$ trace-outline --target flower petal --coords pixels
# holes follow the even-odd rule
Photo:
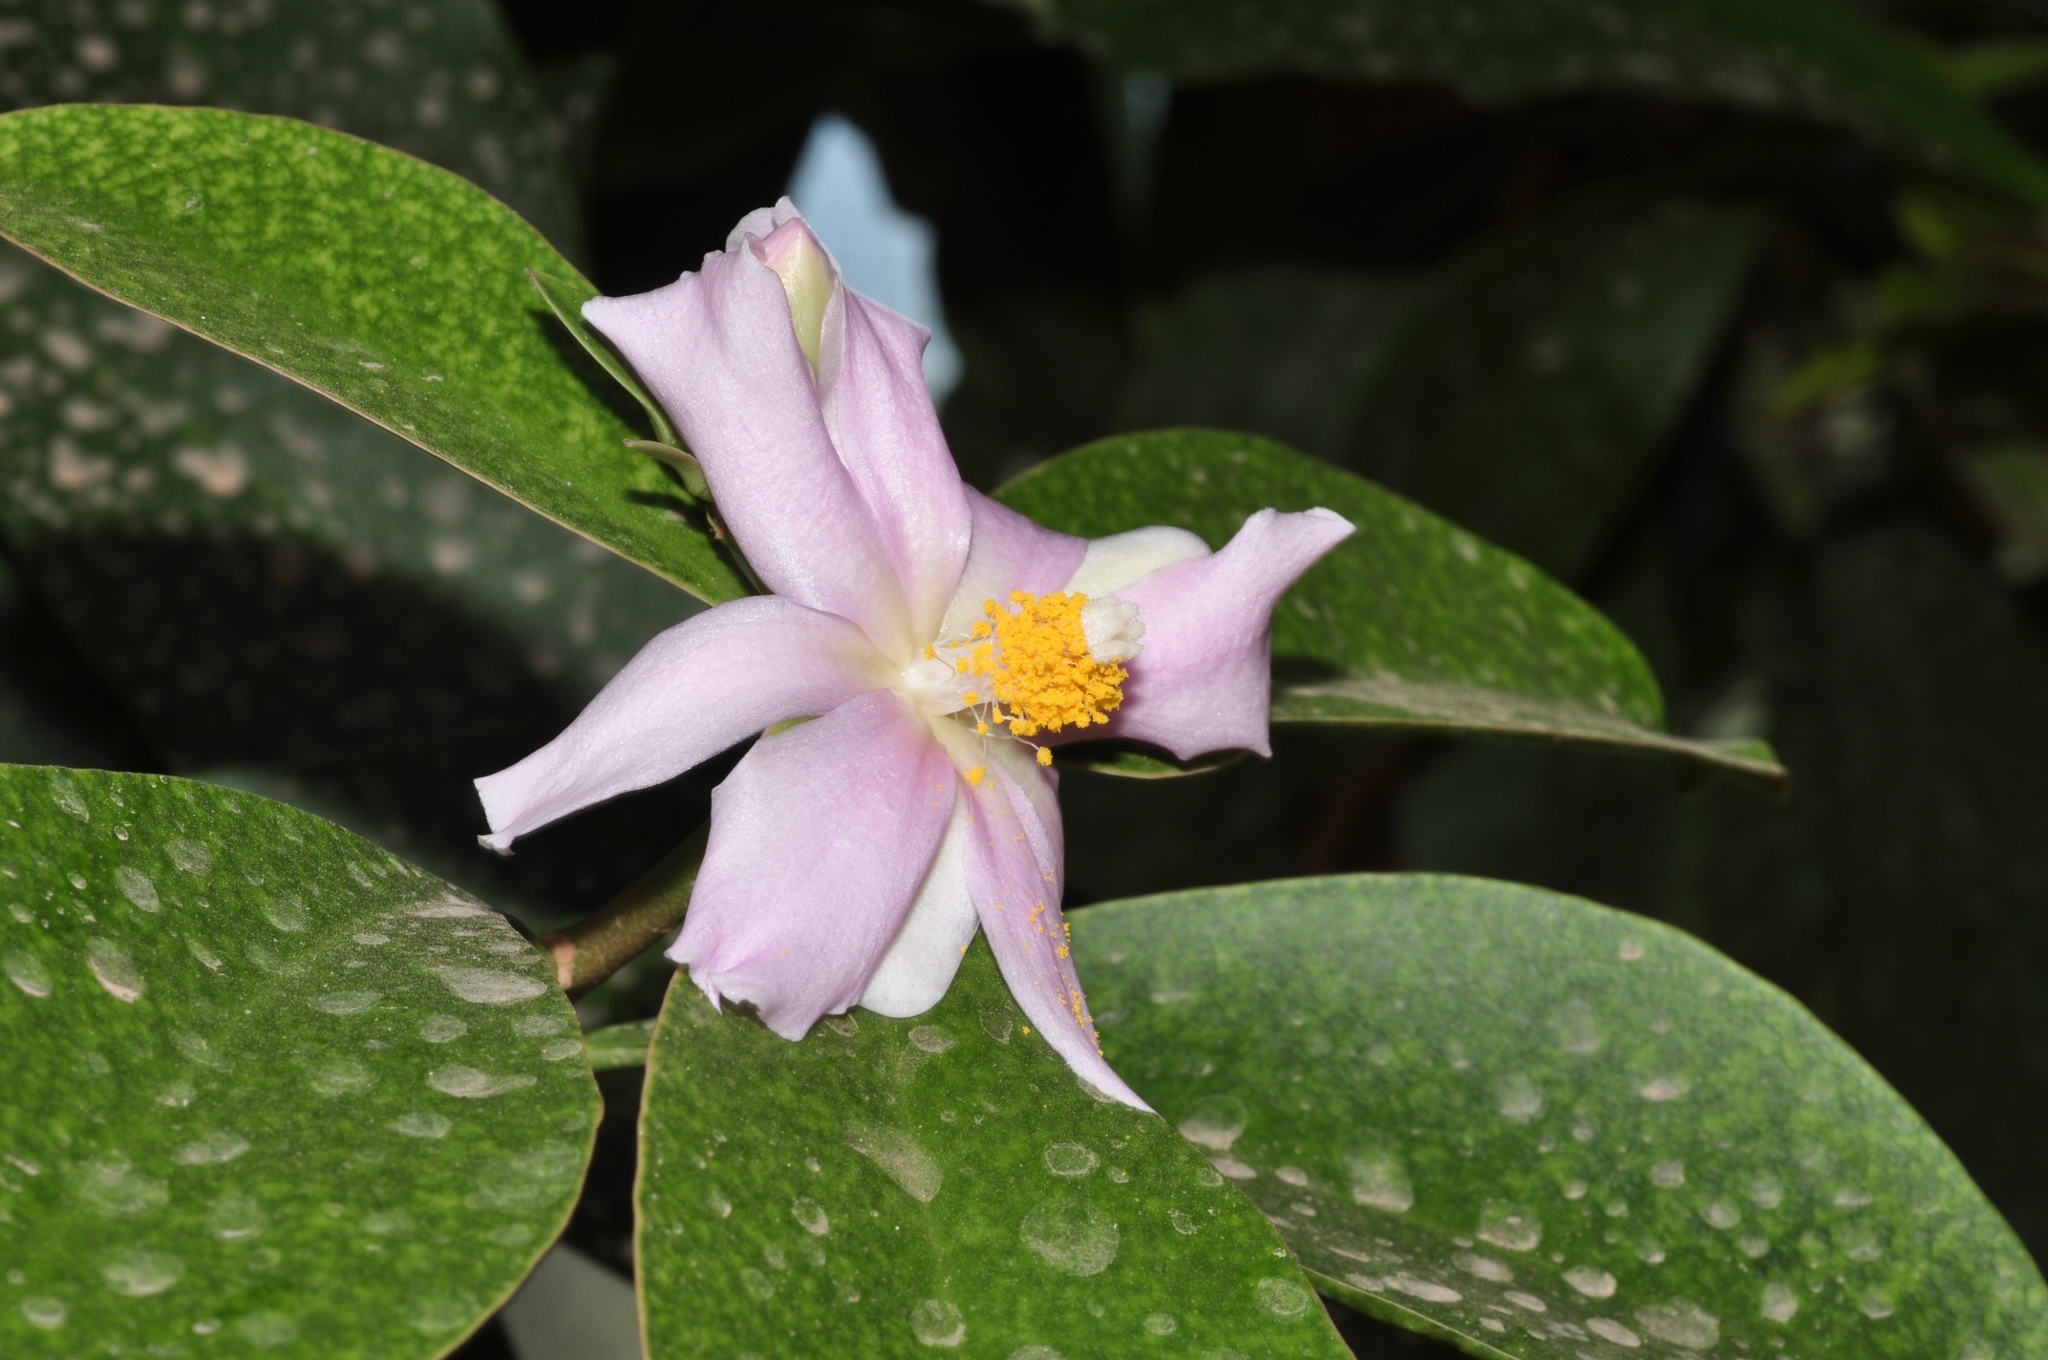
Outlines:
[[[595,298],[584,304],[584,317],[618,347],[668,413],[699,460],[716,505],[757,574],[775,593],[857,622],[884,651],[906,662],[914,651],[900,584],[877,525],[829,435],[813,373],[798,343],[782,281],[755,253],[755,238],[743,231],[734,249],[706,256],[702,269],[658,290],[623,298]]]
[[[821,718],[761,739],[714,794],[710,838],[682,932],[669,954],[712,999],[753,1003],[768,1027],[788,1039],[800,1038],[823,1013],[843,1011],[858,1002],[901,925],[937,852],[954,805],[957,776],[925,720],[890,690],[857,696]]]
[[[1036,1028],[1082,1080],[1108,1096],[1138,1109],[1150,1109],[1101,1057],[1082,991],[1070,958],[1056,883],[1041,855],[1041,846],[1052,845],[1057,859],[1058,829],[1038,824],[1037,802],[1004,763],[992,766],[982,784],[972,790],[977,830],[970,843],[969,885],[996,960],[1018,1004]]]
[[[1141,653],[1129,663],[1123,702],[1106,728],[1091,729],[1090,734],[1151,742],[1184,759],[1213,750],[1242,748],[1269,755],[1271,612],[1280,595],[1321,556],[1354,531],[1348,520],[1320,507],[1300,514],[1263,510],[1251,516],[1231,541],[1215,554],[1167,565],[1117,592],[1117,597],[1138,606],[1143,632]]]
[[[519,836],[610,797],[666,781],[778,720],[827,712],[856,695],[889,683],[885,665],[861,631],[846,620],[775,597],[752,597],[717,606],[663,632],[649,642],[555,740],[508,769],[475,781],[493,832],[480,842],[502,852]]]
[[[972,820],[966,798],[956,796],[955,806],[939,849],[907,914],[861,997],[859,1005],[888,1017],[905,1018],[927,1012],[944,997],[979,923],[967,882],[966,865]]]
[[[921,357],[929,330],[838,283],[826,315],[819,367],[819,384],[824,418],[839,455],[868,506],[907,599],[913,632],[920,641],[934,637],[967,558],[971,526],[966,490],[944,437],[922,368]]]
[[[1063,588],[1069,593],[1080,593],[1093,598],[1112,595],[1157,570],[1174,563],[1210,555],[1210,550],[1200,537],[1187,530],[1168,526],[1150,526],[1088,541],[1083,562]]]
[[[982,612],[983,603],[990,598],[1006,600],[1010,592],[1019,590],[1037,594],[1060,590],[1081,565],[1089,545],[1086,539],[1049,530],[969,487],[966,491],[973,531],[967,558],[940,631],[941,636],[963,636]]]

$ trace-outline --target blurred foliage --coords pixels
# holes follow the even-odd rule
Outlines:
[[[1343,869],[1460,869],[1580,894],[1670,921],[1790,990],[1875,1064],[1935,1126],[2036,1253],[2048,1247],[2048,1171],[2033,1150],[2048,1112],[2048,238],[2037,214],[2048,146],[2047,18],[2017,1],[1482,3],[1404,9],[1367,0],[1189,7],[942,0],[800,0],[772,11],[671,0],[502,0],[552,141],[497,144],[551,170],[581,207],[584,261],[613,294],[669,282],[785,186],[811,120],[827,109],[876,140],[898,202],[934,223],[948,323],[967,362],[943,415],[969,478],[987,487],[1074,445],[1140,427],[1222,424],[1390,481],[1438,513],[1531,555],[1607,611],[1647,656],[1668,698],[1673,730],[1691,737],[1768,737],[1794,772],[1782,803],[1726,782],[1682,790],[1660,764],[1540,749],[1276,733],[1277,759],[1155,783],[1066,776],[1073,901]],[[480,488],[449,525],[435,490],[443,473],[347,420],[321,432],[362,484],[334,480],[334,520],[289,521],[312,469],[260,422],[296,416],[288,394],[244,414],[217,395],[244,388],[180,337],[188,376],[163,378],[183,422],[148,447],[193,514],[212,505],[177,471],[180,449],[242,449],[252,487],[275,487],[277,533],[230,520],[149,551],[80,539],[50,545],[17,506],[4,526],[10,577],[0,582],[0,754],[116,767],[236,766],[245,785],[293,781],[449,877],[566,916],[629,880],[700,817],[713,770],[537,837],[508,868],[476,856],[466,779],[548,735],[631,646],[668,620],[623,565],[581,562],[539,523],[513,529],[484,508]],[[80,97],[177,98],[179,51],[203,56],[232,37],[214,20],[247,6],[0,4],[11,105]],[[360,53],[364,96],[340,124],[476,176],[550,222],[545,197],[516,198],[466,140],[416,122],[444,70],[448,115],[467,110],[466,66],[425,64],[369,79],[381,31],[412,42],[395,7],[254,7],[307,25],[316,53]],[[435,657],[457,717],[393,701],[373,728],[341,739],[348,760],[306,762],[284,743],[217,739],[241,694],[385,693],[397,680],[380,649]],[[7,360],[84,389],[10,387],[0,412],[33,415],[38,468],[64,438],[82,456],[128,462],[118,429],[66,426],[66,402],[131,358],[123,330],[74,375],[48,347],[41,281],[0,301]],[[531,622],[503,599],[497,552],[547,558],[551,587]],[[268,80],[232,102],[317,115],[320,82]],[[318,608],[343,646],[251,651]],[[97,84],[101,29],[158,84]],[[659,969],[599,1007],[604,1019],[652,1014]],[[456,532],[477,546],[473,570],[442,572],[432,555]],[[388,535],[390,568],[370,583],[348,553]],[[257,61],[207,56],[209,100]],[[163,36],[76,18],[95,10],[156,17]],[[189,727],[146,702],[171,689]]]

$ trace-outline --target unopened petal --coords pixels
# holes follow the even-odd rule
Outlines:
[[[1205,541],[1188,530],[1168,526],[1150,526],[1088,541],[1083,561],[1063,588],[1069,593],[1081,593],[1093,598],[1106,596],[1121,590],[1157,570],[1177,562],[1211,555]]]
[[[971,520],[971,538],[966,561],[940,631],[944,636],[962,636],[982,614],[983,603],[990,598],[1006,599],[1012,590],[1039,594],[1061,590],[1082,563],[1089,543],[1083,538],[1049,530],[969,487],[966,494]]]
[[[995,958],[1017,1002],[1033,1026],[1081,1079],[1107,1096],[1138,1109],[1150,1109],[1103,1059],[1077,974],[1073,968],[1055,880],[1041,856],[1048,828],[1034,826],[1037,803],[1006,767],[997,766],[972,793],[977,825],[970,846],[969,883]]]
[[[973,820],[966,799],[959,796],[940,847],[908,913],[864,991],[859,1005],[888,1017],[905,1018],[927,1012],[943,998],[977,929],[978,919],[967,884],[966,863]]]
[[[1301,513],[1264,510],[1251,516],[1233,539],[1215,554],[1165,566],[1117,592],[1119,598],[1137,605],[1144,630],[1141,653],[1129,663],[1123,701],[1107,728],[1090,733],[1149,742],[1185,759],[1213,750],[1246,749],[1269,755],[1270,623],[1274,603],[1299,576],[1354,530],[1352,524],[1332,511],[1316,509]]]
[[[841,282],[826,313],[818,376],[824,415],[837,451],[867,504],[907,598],[913,629],[921,641],[934,636],[960,576],[968,551],[971,529],[968,494],[945,440],[923,371],[921,357],[930,332],[924,327],[847,288]]]
[[[824,1014],[844,1011],[858,1002],[907,914],[938,850],[952,811],[957,775],[924,721],[894,692],[880,691],[856,697],[822,717],[761,739],[714,793],[710,839],[682,932],[669,954],[714,1001],[752,1002],[766,1026],[788,1039],[798,1039]]]
[[[482,843],[504,851],[516,837],[619,794],[661,783],[780,720],[827,712],[852,697],[888,683],[888,671],[862,631],[846,620],[776,597],[753,597],[717,606],[663,632],[643,647],[556,740],[506,770],[475,780],[492,832]]]
[[[878,528],[827,430],[814,373],[797,340],[783,284],[744,233],[735,249],[706,256],[703,267],[666,287],[630,297],[593,299],[584,305],[584,316],[625,354],[699,460],[717,508],[762,581],[779,596],[854,620],[883,649],[902,661],[915,651],[901,587]]]

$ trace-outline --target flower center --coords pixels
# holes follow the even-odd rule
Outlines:
[[[1007,725],[1010,736],[1028,738],[1044,731],[1107,724],[1109,714],[1121,705],[1127,671],[1115,661],[1098,660],[1091,653],[1082,615],[1089,598],[1081,594],[1048,593],[1039,597],[1022,591],[1011,593],[1007,609],[992,598],[983,604],[984,617],[972,626],[970,642],[953,659],[958,675],[987,681],[988,694],[968,698],[970,708],[986,700],[989,720]]]
[[[1143,630],[1135,606],[1112,598],[1092,601],[1081,593],[1034,594],[1013,591],[1006,606],[991,597],[965,635],[943,638],[925,647],[924,658],[905,671],[902,686],[933,718],[952,714],[973,722],[977,735],[985,738],[999,733],[1026,742],[1037,734],[1106,724],[1123,700],[1122,686],[1128,674],[1121,663],[1137,655]],[[1037,761],[1050,765],[1052,752],[1039,746]],[[979,784],[983,766],[967,771],[969,781]]]

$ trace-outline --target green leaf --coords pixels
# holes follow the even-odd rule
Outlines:
[[[637,1262],[651,1356],[913,1355],[928,1345],[988,1359],[1175,1354],[1345,1357],[1346,1352],[1268,1223],[1164,1123],[1086,1091],[1015,1006],[984,943],[976,942],[941,1005],[909,1021],[861,1012],[828,1019],[794,1045],[741,1014],[718,1015],[685,976],[677,975],[656,1033],[643,1105]]]
[[[510,688],[542,691],[573,712],[650,636],[686,616],[692,602],[661,581],[509,501],[316,394],[70,281],[38,262],[0,245],[0,295],[19,330],[0,335],[0,393],[11,404],[0,459],[0,524],[26,577],[168,751],[187,762],[244,760],[301,744],[333,749],[331,735],[292,741],[251,731],[250,712],[193,692],[177,675],[187,667],[255,679],[282,701],[303,703],[302,687],[265,673],[311,655],[358,700],[389,683],[401,686],[394,707],[423,717],[435,708],[403,688],[427,671],[416,648],[395,659],[383,653],[412,629],[394,613],[431,613],[440,657],[477,655],[472,668],[492,670],[500,716]],[[318,729],[345,701],[288,726]],[[284,643],[296,631],[326,638]],[[300,597],[273,610],[277,595]]]
[[[2048,773],[2035,753],[2048,748],[2048,653],[2037,624],[1972,555],[1926,524],[1907,520],[1831,535],[1813,552],[1811,569],[1750,606],[1772,635],[1798,644],[1774,655],[1772,683],[1751,692],[1798,778],[1784,807],[1718,790],[1682,798],[1654,772],[1532,748],[1468,748],[1432,765],[1404,792],[1395,862],[1416,868],[1508,878],[1593,897],[1684,927],[1796,995],[1879,1069],[1943,1137],[2036,1255],[2048,1241],[2048,1168],[2033,1149],[2048,1113],[2048,1075],[2029,1057],[2045,1036],[2039,980],[2048,969],[2048,919],[2037,909],[2048,868],[2038,809],[2048,805]]]
[[[0,232],[109,295],[177,323],[299,381],[708,601],[745,593],[739,577],[654,462],[621,447],[636,431],[606,404],[617,391],[601,373],[584,381],[556,345],[569,344],[523,274],[528,268],[571,279],[575,271],[533,229],[466,181],[389,150],[305,124],[216,110],[71,106],[15,112],[0,121]]]
[[[1941,170],[1959,169],[2037,205],[2048,202],[2048,170],[1970,101],[1932,60],[1833,0],[1643,0],[1621,9],[1591,0],[1468,0],[1420,6],[1389,0],[1288,0],[1252,7],[1211,0],[1195,5],[1164,0],[1029,0],[1028,8],[1055,27],[1076,34],[1120,65],[1182,78],[1210,78],[1288,67],[1382,80],[1423,79],[1447,82],[1477,100],[1498,101],[1614,86],[1719,101],[1803,116],[1885,142]]]
[[[1664,732],[1662,698],[1640,654],[1610,622],[1539,571],[1369,482],[1256,437],[1211,431],[1169,431],[1109,439],[1069,453],[1022,474],[999,490],[997,498],[1054,529],[1095,537],[1159,522],[1185,527],[1220,547],[1256,509],[1327,507],[1351,519],[1359,531],[1305,575],[1274,611],[1274,721],[1345,724],[1415,732],[1560,740],[1663,755],[1775,784],[1785,773],[1759,745],[1681,739]]]
[[[1321,1287],[1370,1313],[1455,1341],[1474,1355],[1526,1358],[1706,1351],[1850,1358],[2036,1354],[2048,1343],[2048,1290],[2017,1240],[1934,1134],[1867,1065],[1792,1000],[1681,932],[1580,901],[1514,885],[1429,876],[1362,876],[1193,892],[1091,909],[1075,916],[1075,948],[1111,1060],[1272,1217]]]
[[[646,1062],[655,1027],[655,1020],[645,1020],[615,1024],[591,1031],[585,1035],[586,1056],[593,1070],[611,1070],[643,1066]]]
[[[1987,42],[1937,54],[1936,62],[1965,93],[1980,98],[2016,91],[2038,81],[2048,73],[2048,41],[2036,37]]]
[[[1078,768],[1105,775],[1148,780],[1170,778],[1208,772],[1230,766],[1242,759],[1245,753],[1241,751],[1210,752],[1184,761],[1173,758],[1169,753],[1140,744],[1108,741],[1088,743],[1059,751],[1055,759],[1064,768]]]
[[[666,414],[625,362],[582,318],[582,304],[598,295],[596,289],[580,278],[564,278],[529,267],[528,276],[558,322],[597,363],[638,403],[661,444],[679,447],[680,439]]]
[[[1468,529],[1569,580],[1581,577],[1641,496],[1684,404],[1693,394],[1759,242],[1764,216],[1748,208],[1596,195],[1571,200],[1469,250],[1418,296],[1385,346],[1389,358],[1375,370],[1351,435],[1350,463]]]
[[[291,1346],[291,1355],[437,1357],[509,1295],[570,1214],[601,1109],[552,966],[495,912],[327,822],[251,796],[166,777],[0,766],[0,935],[0,1036],[9,1054],[9,1098],[0,1104],[0,1253],[16,1266],[0,1318],[0,1349],[11,1355],[178,1352],[223,1342],[239,1353]]]
[[[0,744],[0,757],[22,762],[203,771],[358,828],[500,904],[552,916],[590,863],[635,857],[605,817],[515,863],[477,856],[469,779],[549,740],[649,636],[681,619],[694,604],[665,581],[510,501],[301,385],[95,292],[0,244],[0,402],[11,406],[0,446],[0,522],[42,635],[33,648],[90,665],[98,680],[38,682],[24,731],[57,736],[50,697],[115,691],[149,748],[114,751],[46,741]],[[532,83],[485,0],[424,0],[390,16],[339,3],[186,13],[180,6],[130,7],[110,26],[86,6],[44,6],[9,39],[7,97],[32,103],[89,98],[142,103],[202,102],[298,116],[380,140],[464,175],[519,209],[557,241],[573,240],[573,192]],[[0,643],[26,676],[31,637]]]
[[[111,23],[89,5],[37,3],[7,31],[7,80],[0,109],[67,103],[209,105],[288,116],[344,130],[461,174],[513,208],[572,257],[579,256],[580,230],[574,188],[548,111],[496,7],[487,0],[414,0],[402,14],[369,0],[329,0],[320,4],[196,8],[174,4],[127,5]]]
[[[2005,575],[2018,582],[2032,582],[2048,571],[2048,449],[2029,442],[1982,447],[1960,455],[1956,465],[1959,478],[1998,535],[1998,563]]]

